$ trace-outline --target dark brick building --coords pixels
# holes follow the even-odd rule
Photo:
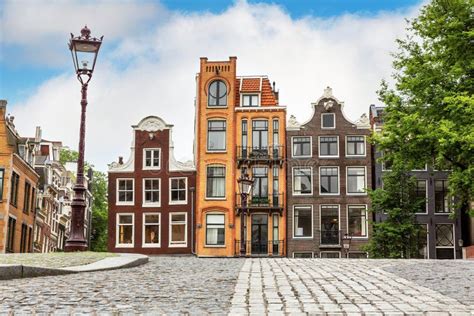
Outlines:
[[[367,140],[370,133],[370,122],[365,114],[355,123],[348,120],[342,110],[343,103],[337,100],[332,94],[332,90],[328,87],[316,103],[312,104],[314,112],[310,120],[300,125],[292,116],[287,126],[287,182],[288,212],[287,223],[288,257],[310,257],[339,258],[347,255],[352,258],[367,256],[360,247],[368,241],[370,230],[368,215],[369,200],[365,189],[372,187],[371,147]],[[352,241],[348,252],[342,247],[342,237],[346,234],[352,235]]]
[[[194,222],[193,217],[195,201],[194,193],[195,183],[195,169],[192,163],[181,163],[174,160],[171,133],[172,125],[166,124],[161,118],[154,116],[149,116],[140,121],[138,125],[133,126],[133,143],[129,160],[124,163],[122,159],[109,165],[108,181],[109,229],[108,250],[114,252],[135,252],[147,254],[184,254],[193,252],[193,234]]]
[[[416,221],[422,228],[422,232],[419,237],[419,243],[420,247],[419,258],[434,259],[447,259],[462,258],[462,248],[459,244],[462,236],[461,221],[462,217],[459,210],[453,210],[451,204],[452,199],[448,195],[448,172],[435,170],[430,166],[420,166],[420,168],[411,172],[417,178],[417,195],[426,198],[426,202],[425,207],[416,214]],[[383,173],[389,171],[390,167],[376,161],[381,157],[381,153],[374,149],[374,162],[373,166],[374,182],[374,188],[380,188],[382,185],[382,179]],[[383,115],[384,107],[372,105],[370,107],[370,120],[372,128],[375,132],[380,132],[383,127]],[[386,214],[377,214],[375,216],[376,222],[381,222],[386,218]],[[450,216],[451,212],[455,212],[455,219]]]

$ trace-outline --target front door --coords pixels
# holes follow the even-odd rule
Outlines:
[[[253,214],[252,217],[252,234],[251,239],[252,245],[251,244],[252,254],[268,254],[268,215],[264,214]]]

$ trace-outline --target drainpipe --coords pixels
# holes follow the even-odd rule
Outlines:
[[[191,193],[191,250],[192,254],[196,255],[195,250],[194,231],[194,227],[195,223],[194,218],[194,195],[195,189],[194,187],[190,187],[189,190]]]

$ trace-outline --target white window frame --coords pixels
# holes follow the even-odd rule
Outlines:
[[[142,248],[160,248],[162,239],[161,236],[161,229],[162,225],[161,220],[161,213],[159,212],[146,212],[142,214]],[[146,215],[158,215],[158,229],[159,227],[158,234],[158,242],[157,244],[153,243],[146,243],[145,240],[145,227],[148,226],[156,225],[156,223],[147,225],[145,219]]]
[[[314,257],[314,252],[310,251],[297,251],[292,253],[292,258],[297,259],[313,259]],[[295,254],[311,254],[311,258],[295,258]]]
[[[349,208],[352,207],[364,207],[365,209],[365,226],[366,236],[352,236],[352,239],[360,239],[364,240],[369,238],[368,221],[368,205],[366,204],[347,204],[346,207],[346,233],[349,234]]]
[[[359,193],[350,193],[348,190],[348,169],[351,168],[364,168],[364,173],[365,189],[367,189],[367,167],[365,166],[346,166],[346,177],[345,175],[346,181],[346,195],[353,196],[366,196],[367,194],[367,192]]]
[[[115,247],[118,248],[134,248],[135,242],[135,214],[133,213],[128,212],[126,213],[116,213],[116,240]],[[132,216],[132,225],[131,223],[132,229],[132,243],[130,244],[120,244],[119,241],[119,237],[120,233],[119,226],[120,226],[119,219],[121,215],[126,216]],[[125,225],[130,226],[130,223]]]
[[[297,205],[293,205],[293,212],[292,217],[293,225],[292,230],[293,234],[292,238],[295,239],[303,239],[301,240],[313,239],[314,237],[314,214],[313,205],[311,204],[295,204]],[[298,207],[302,207],[302,208],[306,207],[310,207],[311,209],[311,236],[296,236],[295,231],[295,208],[300,208]]]
[[[292,136],[291,139],[291,157],[294,158],[311,158],[312,156],[312,147],[313,149],[312,140],[313,136],[300,135],[302,136]],[[303,137],[308,137],[310,140],[310,155],[303,155],[299,156],[297,155],[295,156],[293,152],[293,142],[294,138],[301,138]]]
[[[335,196],[340,195],[340,185],[341,187],[340,178],[341,176],[340,171],[340,167],[338,166],[329,166],[325,165],[327,166],[320,166],[319,169],[319,179],[318,183],[319,187],[319,194],[323,196]],[[322,193],[321,190],[321,168],[337,168],[338,172],[338,189],[337,193]]]
[[[162,155],[161,154],[161,148],[144,148],[143,151],[143,156],[142,169],[145,170],[160,170],[161,168]],[[159,153],[158,152],[159,158],[159,162],[158,166],[146,166],[146,151],[155,151],[156,149]],[[154,157],[154,156],[152,153],[152,162]]]
[[[227,239],[226,241],[227,233],[228,233],[226,227],[226,214],[223,212],[208,212],[204,214],[205,222],[204,230],[205,228],[204,237],[204,244],[206,248],[226,248],[227,246]],[[222,215],[224,218],[224,243],[223,245],[215,244],[207,244],[207,224],[208,226],[207,219],[207,215]]]
[[[313,178],[314,178],[313,173],[313,167],[297,166],[299,167],[292,167],[292,195],[295,196],[312,196],[313,194],[314,181]],[[311,193],[295,193],[295,183],[294,170],[297,169],[308,169],[308,167],[311,171]]]
[[[335,113],[321,113],[321,129],[325,129],[329,130],[336,129],[336,117]],[[323,124],[323,116],[326,115],[332,115],[334,119],[334,127],[324,127]]]
[[[417,183],[419,181],[424,181],[425,183],[425,212],[417,212],[414,214],[424,215],[428,214],[428,180],[426,179],[416,179]],[[450,214],[448,213],[447,213],[445,214]]]
[[[169,205],[186,205],[188,202],[188,178],[186,177],[170,177],[169,180]],[[185,200],[183,201],[173,201],[172,198],[172,180],[178,180],[180,179],[185,179]]]
[[[337,206],[338,210],[338,234],[340,233],[341,229],[341,208],[340,204],[320,204],[319,207],[319,243],[321,247],[321,238],[322,228],[321,224],[322,216],[322,207],[325,206]],[[336,246],[341,244],[341,240],[339,238],[339,243],[337,244],[331,245],[333,244],[328,245],[324,244],[323,247],[327,247],[327,246],[331,247]]]
[[[214,117],[207,120],[206,121],[206,153],[226,153],[227,151],[227,146],[228,140],[227,142],[228,132],[228,123],[226,118]],[[212,121],[224,121],[225,123],[224,147],[224,149],[217,149],[215,150],[209,149],[209,122],[211,122]],[[222,108],[220,107],[215,107],[217,108]],[[215,108],[214,107],[210,107],[213,108]]]
[[[367,155],[367,149],[366,136],[364,135],[346,135],[345,138],[345,156],[350,158],[353,157],[366,157]],[[348,154],[348,137],[363,137],[364,141],[364,154],[362,155],[352,155]]]
[[[321,253],[336,253],[340,256],[338,257],[340,260],[341,256],[341,251],[320,251],[319,254],[319,258],[326,259],[338,259],[336,258],[322,258]]]
[[[319,158],[330,159],[335,159],[340,157],[339,148],[340,143],[339,142],[339,136],[337,135],[326,135],[322,136],[318,136],[318,156]],[[337,141],[337,147],[336,145],[337,150],[337,154],[335,155],[321,155],[321,137],[336,137]]]
[[[208,164],[210,165],[206,165],[205,172],[206,176],[205,181],[206,181],[205,188],[206,189],[205,194],[205,200],[214,200],[223,201],[227,199],[227,191],[226,187],[227,173],[227,166],[223,164]],[[220,167],[224,168],[224,186],[225,188],[223,197],[210,197],[207,195],[208,177],[208,168],[210,167]]]
[[[185,212],[170,212],[169,215],[169,235],[168,242],[169,240],[168,247],[171,248],[183,248],[187,247],[188,233],[188,220],[187,213]],[[182,242],[172,242],[172,226],[173,224],[172,219],[173,215],[183,215],[185,216],[184,225],[184,243]],[[181,221],[178,225],[182,225]]]
[[[116,181],[116,205],[121,206],[133,206],[135,202],[135,179],[133,178],[117,178]],[[119,181],[121,181],[122,180],[131,180],[132,182],[132,197],[133,195],[132,201],[119,201]]]
[[[161,203],[162,199],[161,197],[162,189],[161,182],[161,178],[143,178],[142,181],[142,207],[161,207]],[[145,197],[145,181],[147,180],[158,180],[159,186],[159,201],[157,202],[146,202]]]
[[[241,93],[240,97],[240,107],[249,108],[260,107],[261,105],[261,93]],[[247,106],[244,105],[244,97],[246,96],[257,96],[257,105]]]

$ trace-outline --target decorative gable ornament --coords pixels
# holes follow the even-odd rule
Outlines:
[[[162,119],[156,116],[148,116],[140,121],[138,125],[132,126],[134,129],[142,131],[151,132],[162,131],[162,130],[171,128],[174,125],[169,125],[165,123]]]
[[[293,115],[291,115],[288,121],[287,125],[287,129],[299,129],[301,125],[297,120],[295,116]]]
[[[332,100],[331,100],[324,102],[323,105],[326,111],[329,111],[334,105],[334,101]]]
[[[361,116],[355,123],[357,127],[370,127],[370,122],[368,117],[366,113],[363,113]]]

